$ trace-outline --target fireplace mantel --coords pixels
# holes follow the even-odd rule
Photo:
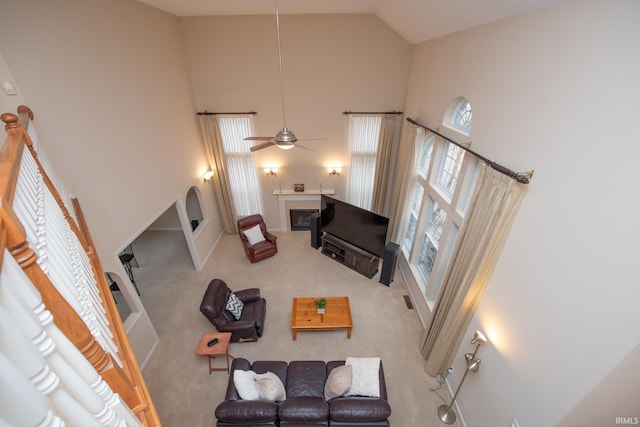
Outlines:
[[[331,195],[335,194],[335,190],[330,189],[326,190],[307,190],[299,192],[292,190],[274,190],[272,194],[277,198],[288,198],[289,196],[293,196],[292,200],[302,200],[298,197],[303,196],[318,196],[323,194],[327,195]]]
[[[336,190],[325,189],[319,190],[306,190],[302,192],[297,192],[293,190],[274,190],[272,194],[274,198],[277,198],[279,202],[280,220],[280,231],[288,231],[287,224],[288,211],[286,209],[286,201],[319,201],[322,195],[334,195]]]

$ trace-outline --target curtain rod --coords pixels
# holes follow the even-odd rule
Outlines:
[[[520,183],[526,184],[530,184],[530,179],[533,175],[534,171],[526,172],[515,172],[499,164],[492,161],[455,141],[428,127],[419,123],[415,120],[410,118],[406,118],[407,121],[432,133],[450,142],[473,155],[483,161],[493,169],[510,177]]]
[[[258,114],[254,111],[244,112],[209,112],[206,110],[203,112],[197,112],[197,115],[237,115],[248,114],[253,115]]]
[[[390,114],[400,115],[404,113],[396,111],[384,112],[358,112],[346,111],[342,113],[346,115],[351,114],[357,115],[368,114],[372,114],[370,115],[377,114],[387,114],[392,115]]]

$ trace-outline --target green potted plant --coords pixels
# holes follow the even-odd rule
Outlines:
[[[325,310],[325,308],[327,301],[323,296],[322,298],[316,299],[314,301],[315,306],[316,304],[318,314],[323,314]]]

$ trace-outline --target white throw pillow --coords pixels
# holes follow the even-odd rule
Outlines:
[[[242,301],[233,293],[231,293],[228,299],[226,304],[225,309],[232,313],[236,320],[239,320],[241,317],[244,305]]]
[[[255,377],[256,387],[258,391],[259,395],[262,400],[277,401],[284,401],[286,398],[286,392],[283,384],[279,377],[273,372],[268,371],[263,374],[256,374]]]
[[[255,378],[256,373],[252,371],[235,370],[233,376],[234,385],[238,393],[243,400],[259,400],[260,396],[256,385]]]
[[[380,397],[379,372],[380,362],[380,358],[367,358],[347,357],[345,364],[352,366],[352,385],[347,395],[354,395],[372,397]]]
[[[259,224],[251,228],[244,231],[244,233],[247,238],[251,246],[266,240],[262,232]]]

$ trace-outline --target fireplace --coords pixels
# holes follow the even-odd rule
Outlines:
[[[306,230],[311,230],[311,215],[320,211],[317,209],[290,209],[289,211],[290,217],[291,231]]]

